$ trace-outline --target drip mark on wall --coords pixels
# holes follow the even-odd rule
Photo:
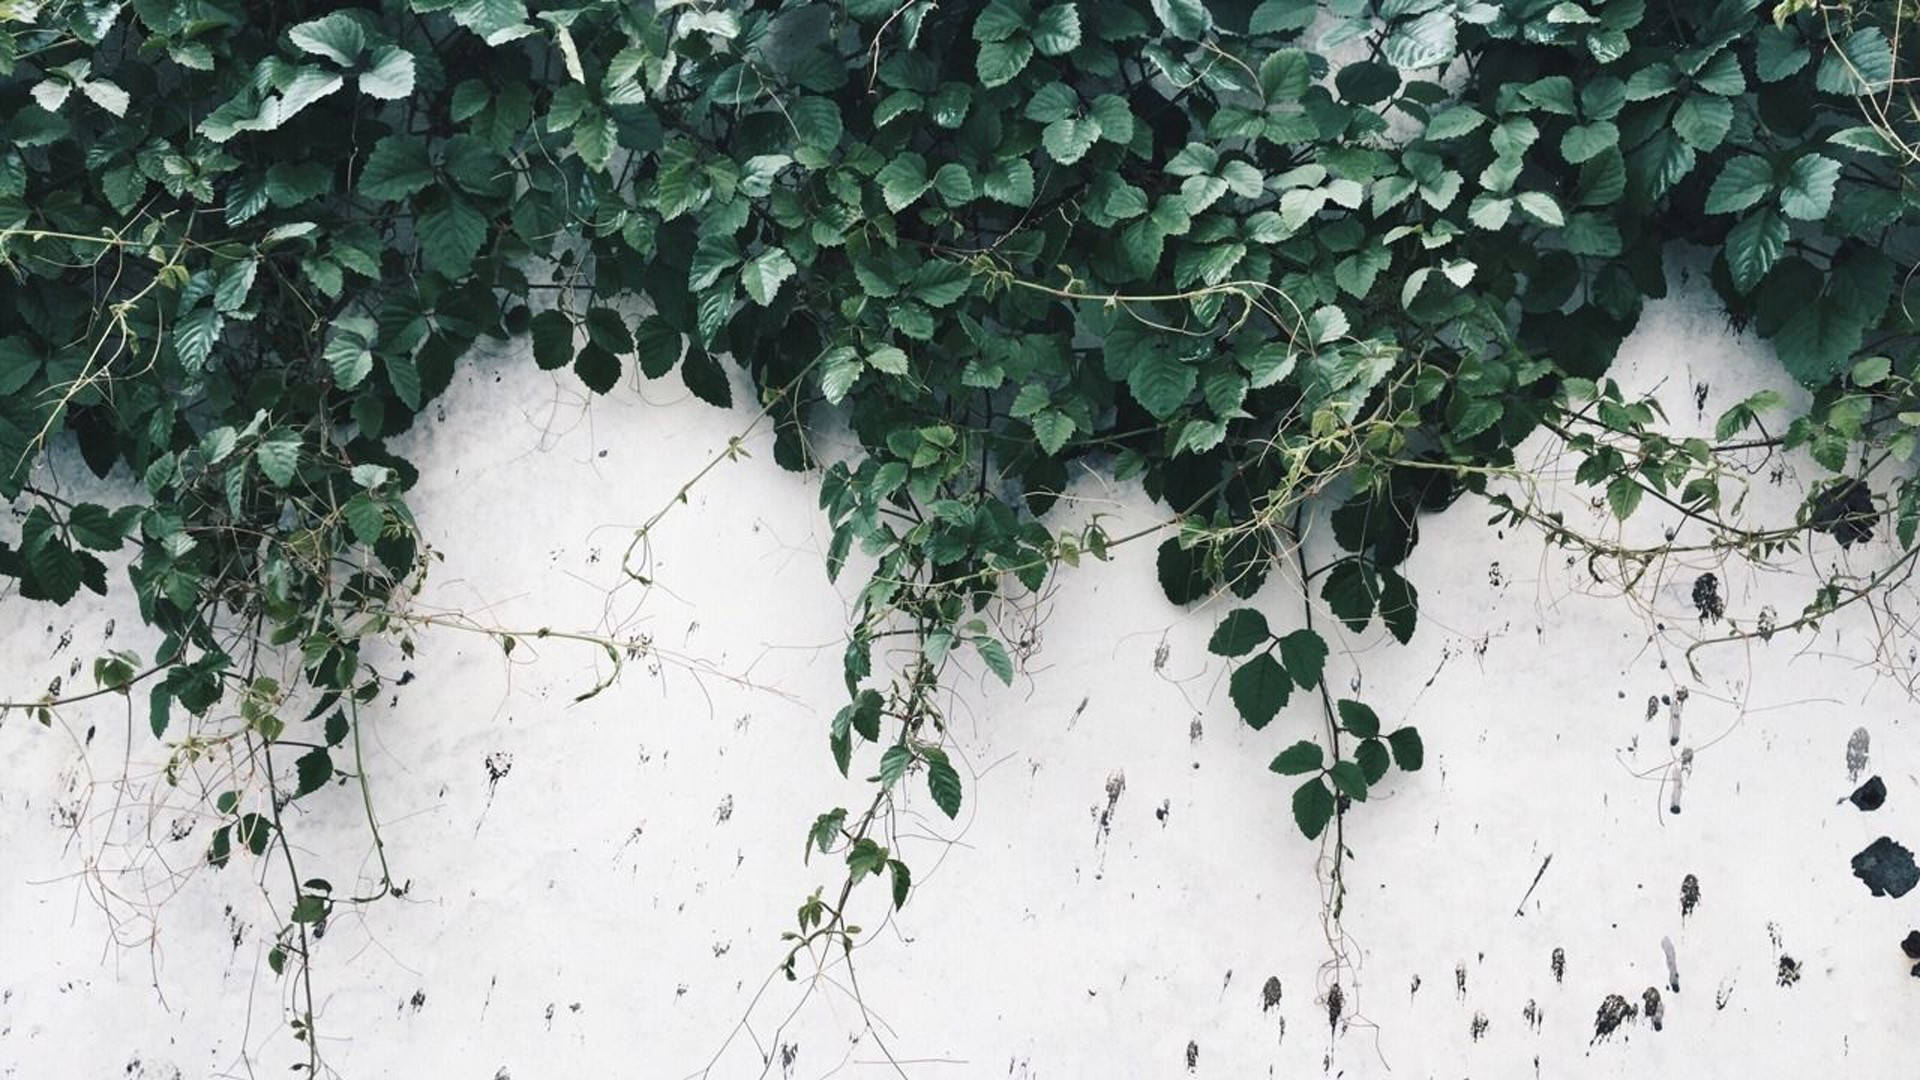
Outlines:
[[[1522,1011],[1522,1018],[1527,1028],[1535,1033],[1539,1032],[1543,1019],[1543,1012],[1539,1007],[1534,999],[1529,999]]]
[[[1661,943],[1668,974],[1668,983],[1669,991],[1677,994],[1680,989],[1680,984],[1676,951],[1671,938],[1663,936]]]
[[[1642,997],[1644,1014],[1651,1024],[1655,1032],[1663,1031],[1664,1008],[1660,993],[1657,988],[1651,986],[1644,989]]]

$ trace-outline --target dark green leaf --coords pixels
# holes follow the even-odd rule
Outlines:
[[[1292,685],[1287,673],[1271,654],[1262,653],[1243,664],[1233,672],[1230,681],[1230,696],[1243,720],[1255,730],[1263,729],[1287,703],[1290,697]]]

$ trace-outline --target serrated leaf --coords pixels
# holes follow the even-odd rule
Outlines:
[[[1762,200],[1773,189],[1774,175],[1772,166],[1762,158],[1752,155],[1742,155],[1729,160],[1710,187],[1704,207],[1707,213],[1728,213],[1747,209]]]
[[[1403,727],[1388,734],[1386,738],[1391,750],[1394,761],[1404,771],[1417,771],[1422,767],[1424,760],[1424,747],[1418,731],[1412,727]]]
[[[263,474],[275,485],[285,488],[291,485],[299,462],[300,442],[298,436],[283,431],[263,440],[255,447],[255,458]]]
[[[1081,25],[1078,10],[1073,3],[1061,3],[1042,9],[1038,14],[1029,33],[1035,49],[1043,55],[1058,56],[1075,49],[1081,42]]]
[[[1787,216],[1802,220],[1819,220],[1826,216],[1831,207],[1841,168],[1837,161],[1816,153],[1809,153],[1797,158],[1790,166],[1780,194],[1780,206]]]
[[[976,72],[983,86],[990,88],[1005,85],[1025,69],[1035,51],[1030,40],[1022,36],[994,42],[984,42],[979,45],[976,60]]]
[[[1217,655],[1232,657],[1242,656],[1265,644],[1271,637],[1266,619],[1262,613],[1253,608],[1239,608],[1227,613],[1210,637],[1207,649]]]
[[[426,266],[452,278],[461,278],[471,272],[473,261],[486,241],[488,230],[488,219],[465,198],[459,195],[445,194],[420,216],[419,241]]]
[[[623,366],[619,356],[596,342],[591,341],[579,350],[573,361],[573,369],[584,385],[595,394],[606,394],[618,384]]]
[[[1298,829],[1310,840],[1318,838],[1334,815],[1336,808],[1335,797],[1322,780],[1317,777],[1306,782],[1296,789],[1292,801],[1293,814]]]
[[[987,197],[1006,204],[1023,207],[1032,204],[1035,191],[1035,179],[1031,165],[1023,158],[1003,158],[996,162],[993,168],[983,177],[983,190]]]
[[[777,294],[782,283],[795,273],[796,269],[790,257],[784,249],[776,247],[766,250],[745,265],[741,272],[742,286],[750,298],[761,306],[768,306]]]
[[[1378,734],[1380,723],[1378,717],[1372,709],[1363,703],[1352,699],[1341,699],[1337,704],[1336,708],[1342,726],[1351,733],[1362,738],[1370,738]]]
[[[1288,747],[1273,759],[1269,766],[1270,770],[1281,775],[1301,775],[1317,771],[1322,767],[1324,759],[1322,748],[1311,740],[1301,740]]]
[[[906,151],[893,158],[875,177],[875,181],[880,187],[884,201],[889,209],[897,213],[913,203],[932,186],[927,174],[927,161],[918,153]]]
[[[1271,654],[1261,653],[1238,667],[1230,677],[1230,697],[1244,722],[1256,730],[1263,729],[1288,702],[1293,685],[1287,673]]]
[[[1750,293],[1785,252],[1789,229],[1783,218],[1771,209],[1764,209],[1744,218],[1729,231],[1724,249],[1730,275],[1737,290],[1743,294]]]
[[[1365,629],[1374,612],[1374,596],[1366,567],[1359,558],[1347,558],[1336,564],[1328,573],[1320,595],[1332,611],[1351,630],[1358,632]]]
[[[982,636],[973,639],[972,643],[978,653],[989,668],[1003,684],[1011,685],[1014,673],[1013,662],[1004,645],[997,639],[987,636]]]
[[[1157,419],[1166,420],[1184,404],[1197,385],[1197,372],[1193,365],[1163,349],[1147,349],[1136,361],[1128,375],[1128,385],[1135,399]]]
[[[1066,117],[1048,124],[1042,132],[1042,142],[1050,157],[1061,164],[1073,164],[1079,161],[1092,147],[1099,137],[1099,125],[1089,118]]]
[[[1292,681],[1303,688],[1312,688],[1320,683],[1329,649],[1323,638],[1315,630],[1301,629],[1289,633],[1280,639],[1279,647],[1280,659]]]
[[[956,769],[942,756],[938,758],[930,758],[928,764],[928,787],[936,806],[950,819],[956,818],[962,803],[963,794],[961,781]]]

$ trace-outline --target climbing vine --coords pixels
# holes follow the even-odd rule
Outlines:
[[[1920,492],[1905,469],[1920,442],[1914,321],[1904,296],[1916,259],[1910,6],[1783,0],[1092,0],[683,2],[415,0],[244,5],[235,0],[0,0],[0,490],[18,509],[0,569],[24,597],[60,604],[107,590],[115,558],[162,647],[100,658],[96,686],[13,703],[40,717],[82,696],[135,693],[178,764],[228,762],[206,858],[280,858],[292,881],[274,967],[308,972],[314,931],[345,906],[403,890],[388,874],[365,896],[297,870],[280,812],[337,779],[365,785],[355,721],[384,685],[361,648],[430,623],[406,604],[431,562],[405,499],[418,473],[389,450],[483,342],[523,342],[533,362],[602,395],[637,380],[676,379],[712,405],[734,406],[731,365],[744,370],[784,468],[815,473],[832,533],[827,572],[865,574],[843,659],[848,699],[825,727],[826,753],[874,785],[865,809],[824,808],[807,831],[809,853],[842,861],[845,878],[801,906],[786,969],[811,949],[854,944],[846,900],[870,876],[906,904],[914,882],[887,829],[895,806],[924,796],[951,818],[966,797],[934,691],[958,656],[1011,681],[1018,657],[998,628],[999,604],[1127,541],[1156,541],[1159,582],[1173,604],[1234,596],[1209,645],[1233,663],[1230,700],[1247,725],[1272,734],[1300,833],[1331,839],[1336,919],[1345,816],[1394,770],[1422,767],[1423,736],[1326,685],[1329,620],[1408,641],[1419,625],[1419,589],[1404,573],[1422,514],[1474,493],[1628,585],[1677,549],[1715,550],[1762,561],[1829,541],[1847,548],[1892,525],[1895,567],[1825,575],[1800,618],[1725,622],[1730,637],[1785,634],[1875,593],[1914,559]],[[1607,374],[1619,345],[1683,259],[1705,267],[1731,321],[1768,341],[1808,401],[1763,392],[1725,412],[1712,439],[1671,435],[1655,402],[1627,397]],[[1646,549],[1586,533],[1531,498],[1516,447],[1556,439],[1614,518],[1660,503],[1689,531]],[[1745,522],[1729,455],[1800,450],[1826,470],[1790,523]],[[1053,512],[1078,466],[1138,484],[1167,511],[1167,526],[1124,537]],[[72,500],[42,481],[38,463],[70,446],[97,476],[121,480],[121,505]],[[808,435],[820,417],[845,419],[860,449],[845,460],[820,460]],[[1303,539],[1317,528],[1338,552],[1313,565]],[[311,993],[292,1021],[311,1043]],[[647,575],[641,534],[625,570]]]

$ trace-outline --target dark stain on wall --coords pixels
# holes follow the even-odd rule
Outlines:
[[[1651,1024],[1655,1032],[1663,1031],[1664,1015],[1664,1007],[1661,996],[1657,988],[1649,986],[1643,991],[1642,998],[1643,1003],[1642,1011]]]
[[[1870,746],[1870,735],[1864,727],[1859,727],[1852,733],[1846,746],[1845,762],[1848,772],[1849,780],[1857,782],[1860,774],[1868,765]]]
[[[1263,985],[1261,990],[1262,1012],[1268,1012],[1280,1004],[1283,992],[1282,984],[1277,976],[1269,976]]]
[[[1185,1062],[1187,1070],[1190,1074],[1196,1072],[1199,1058],[1199,1048],[1196,1040],[1190,1040],[1185,1049]]]
[[[1552,951],[1550,962],[1551,969],[1557,984],[1563,983],[1566,967],[1566,961],[1564,949],[1556,946]]]
[[[1801,979],[1802,971],[1800,963],[1793,957],[1783,953],[1779,958],[1776,973],[1776,985],[1782,987],[1790,987],[1796,984]]]
[[[1608,994],[1597,1009],[1593,1036],[1589,1044],[1608,1040],[1624,1025],[1630,1024],[1637,1018],[1638,1010],[1624,996],[1617,994]]]
[[[1854,857],[1851,862],[1854,874],[1866,884],[1873,896],[1902,897],[1920,884],[1920,866],[1916,866],[1913,851],[1883,835]]]
[[[1887,793],[1886,785],[1880,776],[1874,775],[1852,792],[1846,799],[1862,812],[1871,812],[1877,810],[1884,804]]]
[[[1680,909],[1683,919],[1691,915],[1697,907],[1701,898],[1700,885],[1696,875],[1689,873],[1684,876],[1680,890]]]

